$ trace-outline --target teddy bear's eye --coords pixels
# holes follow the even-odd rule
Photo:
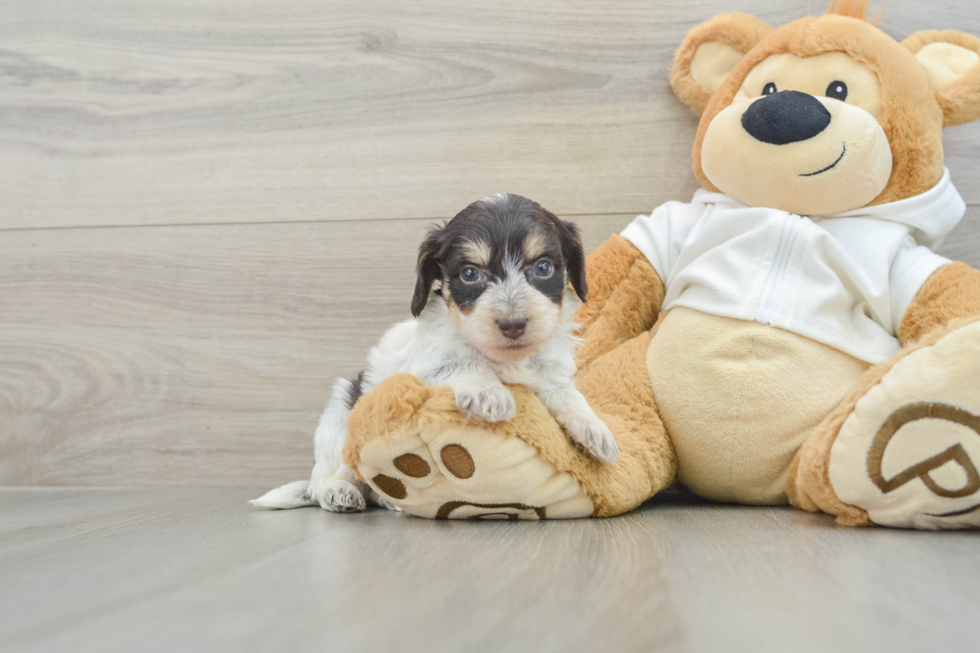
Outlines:
[[[825,93],[827,97],[842,101],[846,100],[848,93],[847,85],[843,82],[838,80],[839,81],[833,81],[827,88]]]
[[[775,82],[769,82],[763,87],[762,95],[772,95],[778,92]]]

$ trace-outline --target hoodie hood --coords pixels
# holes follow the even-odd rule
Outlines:
[[[851,218],[856,217],[880,219],[905,225],[912,229],[911,236],[920,244],[934,251],[962,219],[966,211],[966,204],[951,182],[948,169],[944,167],[942,178],[934,187],[922,194],[893,202],[820,217],[829,218]]]

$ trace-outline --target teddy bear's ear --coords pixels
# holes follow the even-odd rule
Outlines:
[[[919,63],[928,72],[938,102],[943,111],[945,127],[971,122],[980,119],[980,38],[956,31],[923,31],[914,33],[902,43],[912,51]]]
[[[772,28],[754,17],[743,13],[731,13],[717,16],[690,31],[676,53],[669,80],[676,95],[696,113],[701,115],[713,94],[722,84],[744,55],[771,32]]]

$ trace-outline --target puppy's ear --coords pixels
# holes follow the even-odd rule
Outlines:
[[[585,269],[585,256],[579,230],[574,223],[563,221],[556,218],[555,222],[558,230],[562,253],[565,263],[565,271],[572,286],[581,301],[586,302],[588,290]]]
[[[435,227],[430,230],[420,247],[417,264],[417,279],[411,307],[412,315],[417,318],[426,306],[433,284],[441,275],[441,268],[439,256],[444,231],[444,227]]]

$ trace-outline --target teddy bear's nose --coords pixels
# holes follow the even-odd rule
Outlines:
[[[754,138],[763,142],[778,145],[793,143],[810,139],[823,131],[831,123],[831,114],[817,99],[808,94],[796,91],[783,91],[763,97],[752,103],[742,116],[742,126]]]

